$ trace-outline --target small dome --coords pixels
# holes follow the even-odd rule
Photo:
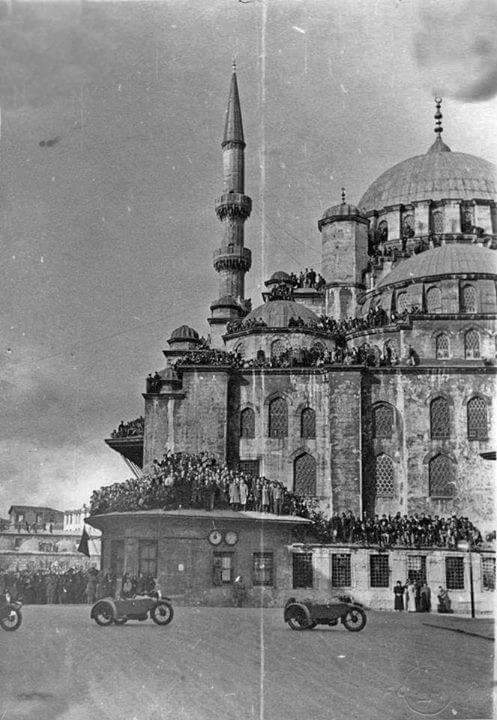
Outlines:
[[[183,325],[172,331],[171,336],[169,341],[179,341],[198,340],[199,336],[197,332],[192,328],[186,325]]]
[[[319,223],[319,227],[328,220],[344,218],[355,218],[362,215],[360,211],[355,205],[353,205],[343,202],[341,204],[332,206],[325,211]]]
[[[289,274],[283,271],[277,271],[272,274],[267,284],[272,283],[290,282],[292,280],[291,279]]]
[[[409,158],[397,164],[382,174],[372,183],[359,202],[359,207],[363,213],[374,210],[378,211],[389,205],[410,204],[417,201],[428,200],[437,201],[450,198],[463,200],[484,199],[495,199],[497,194],[496,185],[496,169],[493,164],[481,158],[469,154],[452,151],[438,138],[425,154]]]
[[[319,319],[315,313],[303,305],[289,300],[277,300],[270,301],[252,310],[243,321],[244,326],[252,321],[262,321],[267,327],[274,328],[288,328],[290,319],[297,320],[301,319],[306,324],[318,323]]]
[[[472,274],[491,275],[497,275],[497,251],[474,244],[468,244],[452,243],[420,253],[400,262],[377,286],[381,288],[398,283],[420,280],[426,277]]]

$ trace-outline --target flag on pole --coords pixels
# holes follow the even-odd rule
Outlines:
[[[80,541],[78,546],[77,551],[89,557],[90,557],[89,547],[88,543],[90,538],[86,530],[86,527],[84,527]]]

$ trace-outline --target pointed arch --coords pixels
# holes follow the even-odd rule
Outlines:
[[[240,416],[240,437],[247,438],[255,438],[255,414],[254,410],[250,407],[246,407],[241,411]]]
[[[470,329],[465,333],[464,338],[464,342],[465,358],[469,359],[473,359],[480,358],[480,337],[478,332],[474,329]]]
[[[296,494],[301,495],[316,496],[316,461],[314,457],[308,453],[303,453],[296,457],[293,464],[294,466],[294,478],[293,487]]]
[[[393,406],[388,403],[381,402],[374,405],[372,411],[372,428],[373,438],[377,439],[378,438],[391,439],[393,434],[394,426],[394,411]]]
[[[461,290],[461,313],[477,313],[477,295],[476,288],[471,284],[465,284]]]
[[[269,402],[268,413],[268,433],[270,438],[283,438],[288,436],[288,408],[286,400],[282,397],[278,396],[273,399]]]
[[[309,438],[311,439],[316,437],[316,413],[311,407],[307,407],[302,410],[301,415],[301,438]]]
[[[469,440],[484,440],[488,438],[488,411],[486,401],[480,396],[474,396],[467,403],[467,435]]]
[[[438,359],[445,359],[449,358],[450,350],[449,338],[447,334],[442,332],[438,334],[435,338],[435,357]]]
[[[443,454],[439,454],[430,459],[428,464],[429,484],[429,495],[433,498],[452,498],[455,494],[455,467],[453,462],[449,456]]]
[[[433,286],[427,290],[426,297],[426,309],[428,313],[441,313],[442,309],[442,297],[440,288]]]
[[[450,411],[449,404],[446,398],[442,396],[438,396],[431,401],[430,406],[430,433],[432,439],[444,439],[450,437]]]

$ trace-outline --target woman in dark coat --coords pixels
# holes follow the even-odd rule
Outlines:
[[[394,603],[394,609],[398,611],[404,611],[404,594],[406,587],[402,585],[401,581],[397,581],[396,585],[394,587],[394,594],[395,598]]]

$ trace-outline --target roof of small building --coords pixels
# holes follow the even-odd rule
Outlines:
[[[251,311],[244,320],[244,323],[254,320],[259,320],[265,323],[267,327],[274,328],[288,328],[290,319],[297,320],[302,319],[305,324],[316,323],[320,320],[315,313],[302,304],[289,300],[276,300],[269,301]]]
[[[44,511],[47,512],[56,513],[62,515],[64,514],[64,512],[53,508],[44,506],[22,505],[12,505],[9,509],[8,513],[10,514],[13,511],[25,511],[40,512]]]
[[[452,243],[420,253],[400,262],[389,274],[380,281],[378,288],[398,283],[419,280],[425,277],[472,274],[480,274],[485,275],[492,274],[497,275],[497,251],[489,249],[478,244],[468,244]]]
[[[183,325],[172,331],[171,335],[170,340],[198,340],[199,336],[197,332],[191,326]]]
[[[409,158],[395,165],[379,176],[368,188],[358,204],[362,212],[382,209],[387,206],[401,204],[410,204],[417,201],[428,200],[436,201],[449,198],[465,200],[480,199],[497,199],[496,177],[497,169],[491,162],[469,154],[451,151],[438,137],[427,153]]]
[[[213,510],[211,511],[199,509],[182,509],[170,510],[155,509],[151,510],[142,510],[123,512],[114,512],[91,516],[85,519],[85,522],[95,527],[99,527],[103,518],[136,517],[169,517],[188,518],[213,521],[213,519],[222,520],[253,521],[268,523],[271,522],[278,524],[308,524],[312,522],[310,519],[294,515],[280,515],[251,511]]]

